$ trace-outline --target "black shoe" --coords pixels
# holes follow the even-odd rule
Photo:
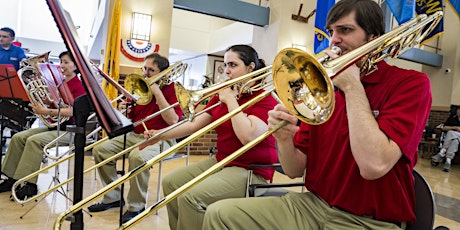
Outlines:
[[[17,190],[16,194],[17,198],[21,200],[25,200],[26,198],[31,197],[37,194],[38,192],[37,185],[35,184],[26,182],[21,188]]]
[[[14,183],[17,181],[13,179],[8,177],[9,178],[5,180],[1,183],[0,184],[0,193],[7,192],[7,191],[11,191],[12,188]]]
[[[138,211],[130,212],[132,211],[127,211],[123,214],[122,219],[122,223],[126,223],[127,222],[145,210],[145,208],[142,209]]]
[[[105,204],[101,202],[94,204],[88,207],[88,210],[91,212],[99,212],[107,210],[111,208],[120,207],[120,201],[116,201],[114,202],[110,202],[112,203]],[[122,205],[124,205],[124,200],[122,200]]]

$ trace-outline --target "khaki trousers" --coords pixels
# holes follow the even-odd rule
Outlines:
[[[130,180],[130,184],[127,198],[128,206],[128,211],[134,212],[145,208],[148,186],[150,175],[149,170],[145,170]],[[160,154],[160,146],[163,142],[163,151],[175,144],[175,140],[168,140],[151,145],[140,151],[139,148],[134,148],[128,155],[129,165],[128,170],[130,171],[149,160]],[[93,150],[93,154],[96,164],[122,151],[123,149],[124,135],[121,135],[104,142],[96,146]],[[116,164],[116,159],[103,166],[98,169],[102,184],[104,187],[118,179]],[[105,194],[102,201],[104,203],[109,203],[117,201],[121,199],[121,194],[120,187],[118,187]],[[126,135],[126,149],[144,140],[144,135],[131,132]]]
[[[277,230],[281,229],[292,230],[303,229],[326,230],[343,230],[370,229],[377,230],[402,229],[393,223],[385,222],[362,216],[357,216],[330,206],[324,201],[310,192],[304,193],[289,193],[281,197],[264,197],[233,199],[228,199],[217,202],[209,206],[204,219],[204,225],[203,229],[221,230],[222,229],[233,229],[238,230],[242,229],[261,230]]]
[[[2,172],[8,176],[18,180],[40,169],[41,164],[43,157],[43,147],[52,141],[57,137],[57,130],[49,131],[47,127],[40,127],[38,128],[30,129],[22,131],[13,135],[5,155],[5,160],[3,161]],[[71,137],[70,133],[69,133],[59,140],[59,145],[63,144],[68,145]],[[28,182],[36,184],[39,177],[35,177],[28,181]],[[65,131],[59,131],[62,135]]]
[[[221,170],[208,177],[196,185],[192,187],[176,199],[169,203],[167,207],[170,228],[173,230],[177,229],[182,230],[197,230],[202,229],[204,215],[209,205],[217,201],[229,198],[234,198],[245,197],[248,171],[240,167],[226,167]],[[218,161],[213,157],[191,165],[177,169],[165,176],[162,183],[163,189],[165,196],[171,193],[177,189],[214,165]],[[253,179],[254,183],[267,183],[266,179],[254,174]]]

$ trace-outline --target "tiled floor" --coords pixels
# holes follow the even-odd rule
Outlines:
[[[71,204],[60,193],[53,192],[43,200],[39,202],[32,202],[25,205],[21,206],[9,199],[10,193],[1,193],[0,196],[0,230],[19,229],[52,229],[57,216],[68,208]],[[442,166],[432,167],[428,159],[420,159],[416,167],[417,171],[421,173],[429,183],[433,191],[437,205],[437,214],[435,220],[435,226],[443,225],[448,227],[453,230],[460,230],[460,211],[459,207],[460,201],[460,165],[454,165],[450,173],[446,173],[441,170]],[[118,221],[119,209],[113,209],[99,213],[92,213],[92,218],[88,213],[84,213],[84,225],[85,229],[116,229],[118,225]],[[160,208],[158,215],[151,215],[132,228],[135,229],[151,229],[158,230],[169,229],[168,224],[167,216],[165,208]],[[93,171],[85,175],[84,192],[85,197],[90,195],[101,188],[101,186]],[[156,165],[151,171],[149,195],[149,205],[156,203],[156,197],[158,168]],[[175,168],[185,165],[185,159],[178,159],[163,163],[163,174]],[[50,172],[40,176],[39,183],[39,190],[44,191],[49,187],[51,177],[55,172]],[[208,156],[190,156],[190,162],[192,163],[200,160]],[[277,174],[274,180],[279,182],[290,180],[282,175]],[[85,161],[86,168],[94,164],[90,156],[86,156]],[[63,178],[67,171],[65,165],[60,167],[61,175]],[[69,229],[69,222],[65,221],[62,229]]]

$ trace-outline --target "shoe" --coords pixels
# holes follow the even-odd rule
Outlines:
[[[16,194],[17,198],[21,200],[25,200],[27,197],[31,197],[37,194],[38,192],[37,185],[35,184],[26,182],[21,188],[17,190]]]
[[[142,209],[138,211],[130,212],[132,211],[127,211],[123,214],[122,219],[122,223],[126,223],[127,222],[145,210],[145,208]]]
[[[432,162],[436,162],[437,163],[442,162],[443,158],[443,156],[439,153],[431,157]]]
[[[7,192],[7,191],[11,191],[12,188],[14,183],[17,181],[11,178],[9,176],[8,179],[4,180],[1,184],[0,182],[0,193]]]
[[[113,202],[105,204],[101,202],[94,204],[88,207],[88,210],[91,212],[99,212],[107,210],[111,208],[120,207],[120,201],[116,201],[114,202]],[[126,204],[125,203],[123,199],[122,201],[122,205]]]
[[[451,165],[451,164],[447,162],[444,164],[443,171],[448,172],[450,171]]]

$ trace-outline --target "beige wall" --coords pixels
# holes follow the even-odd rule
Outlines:
[[[152,22],[150,42],[154,44],[158,43],[160,47],[159,54],[168,57],[169,53],[171,30],[173,0],[123,0],[122,2],[121,39],[130,39],[132,19],[132,13],[137,12],[152,15]],[[143,63],[132,61],[122,54],[120,54],[120,64],[122,73],[127,73],[124,71],[138,71],[138,69]],[[111,7],[113,4],[113,0],[111,0]]]

